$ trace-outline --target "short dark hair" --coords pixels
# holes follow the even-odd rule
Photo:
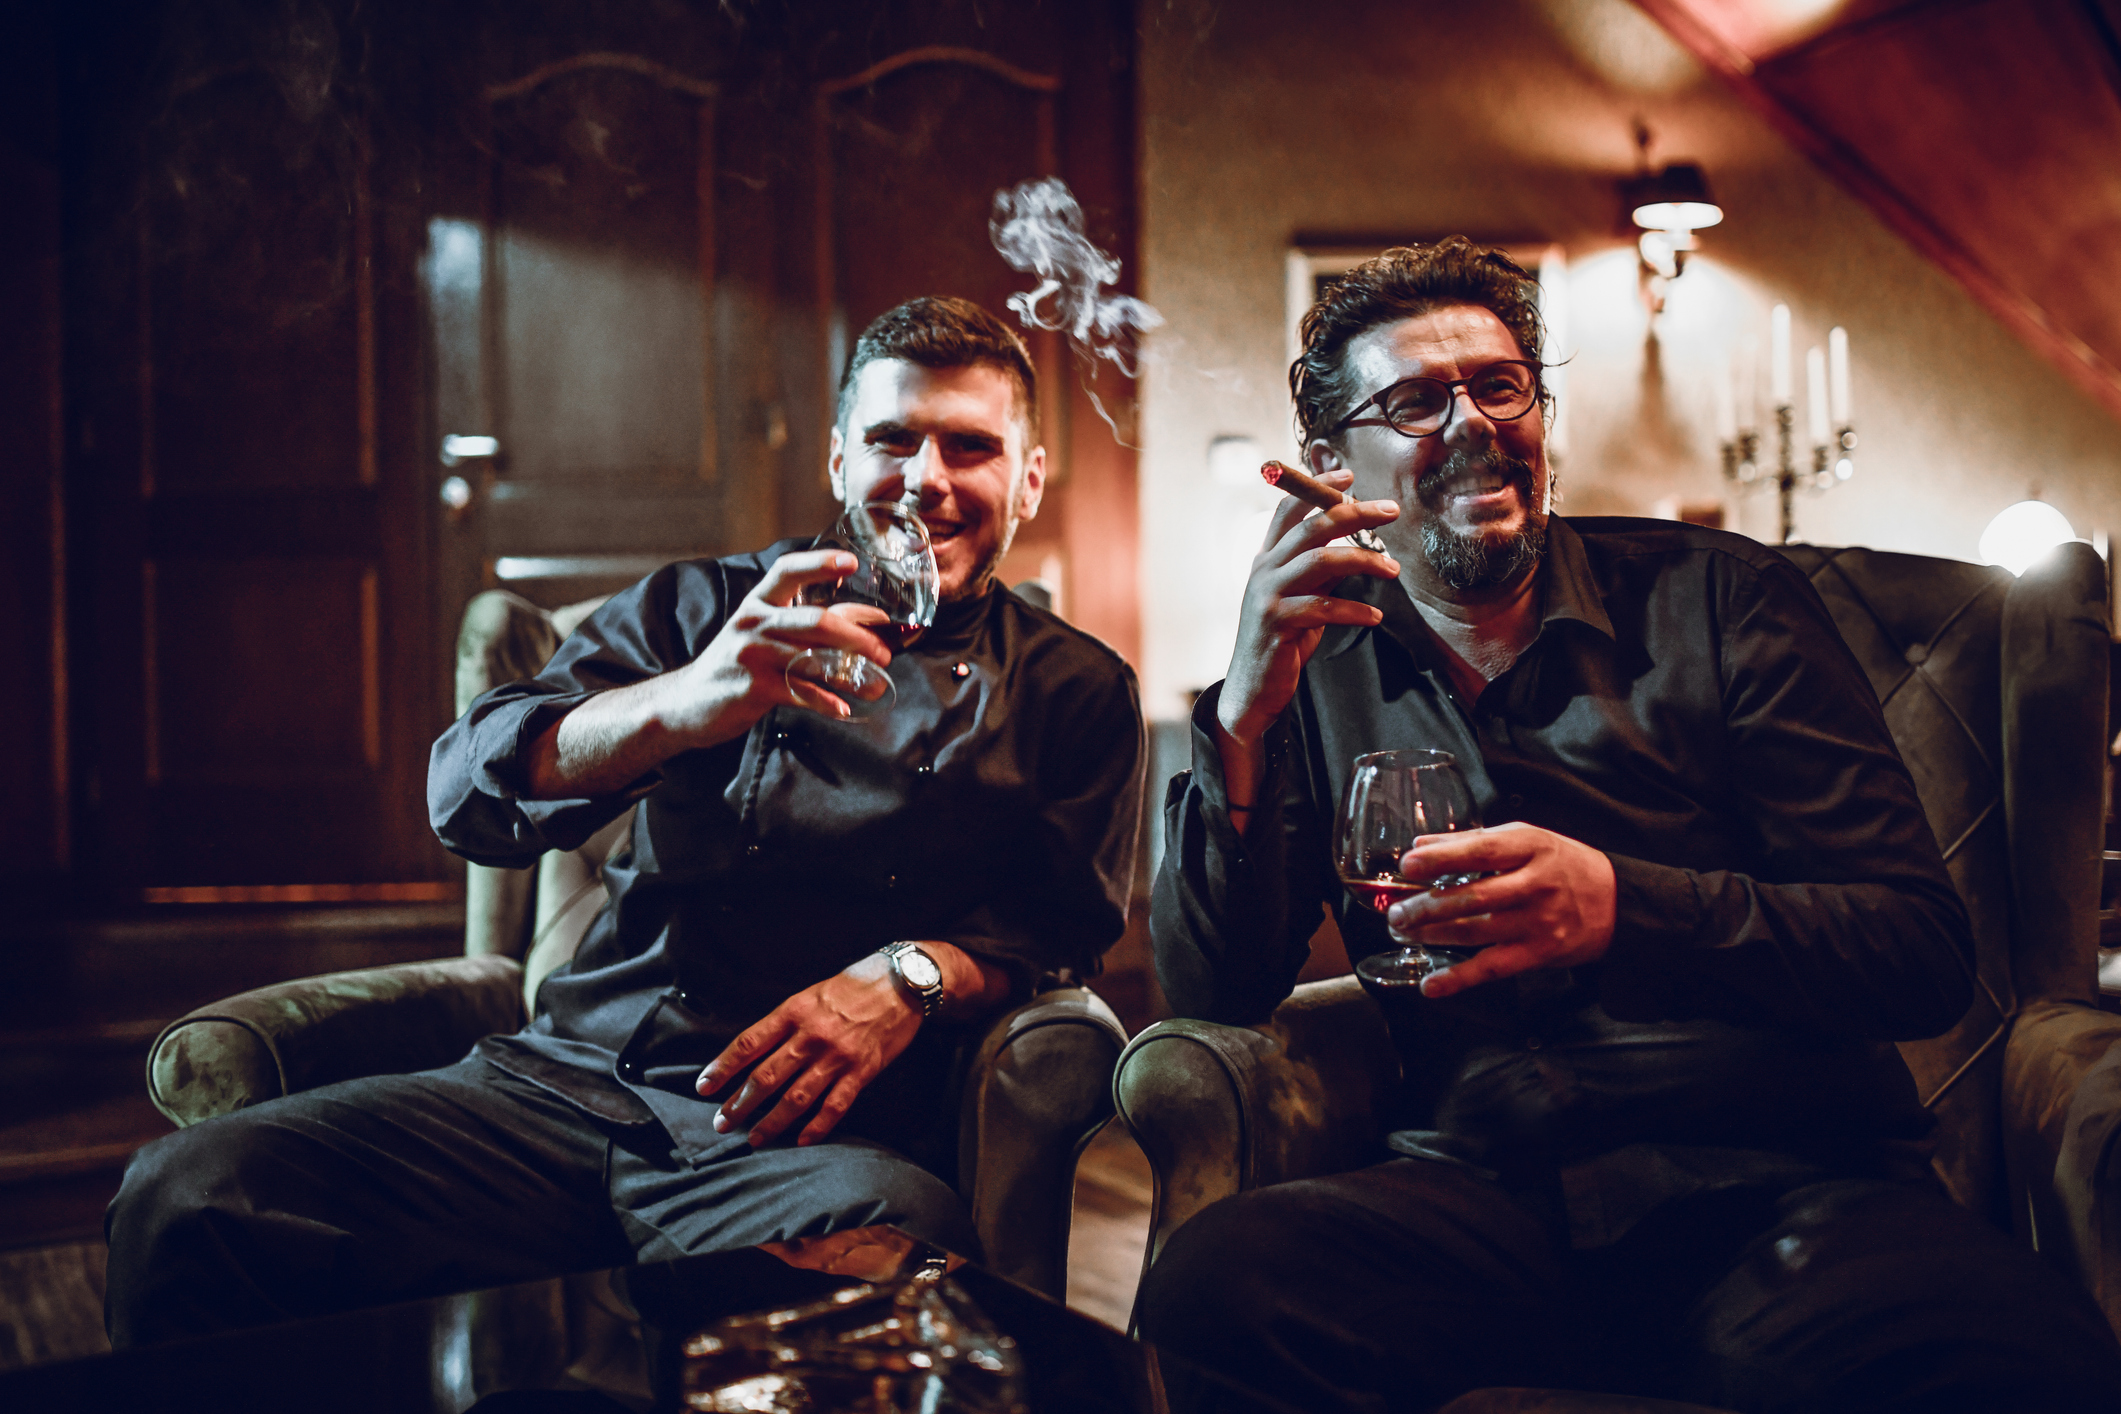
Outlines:
[[[983,364],[997,369],[1013,380],[1028,450],[1038,439],[1037,375],[1023,340],[1001,319],[969,300],[955,297],[928,296],[909,300],[875,319],[860,336],[839,383],[836,422],[843,427],[850,413],[856,380],[864,367],[877,360],[898,359],[932,370]]]
[[[1538,307],[1539,282],[1500,250],[1478,246],[1465,237],[1454,235],[1430,244],[1391,248],[1355,267],[1332,283],[1301,319],[1302,352],[1289,370],[1299,444],[1306,447],[1339,419],[1368,390],[1351,387],[1344,355],[1351,340],[1377,325],[1454,305],[1473,305],[1491,310],[1516,339],[1525,358],[1539,364],[1545,334]]]

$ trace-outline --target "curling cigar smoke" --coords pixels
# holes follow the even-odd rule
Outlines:
[[[1129,378],[1136,376],[1141,335],[1165,322],[1155,309],[1140,299],[1105,291],[1118,277],[1122,265],[1086,239],[1082,210],[1063,180],[1049,177],[996,193],[989,231],[997,251],[1011,267],[1035,275],[1041,283],[1032,292],[1009,295],[1007,304],[1027,327],[1064,333],[1086,359],[1107,358]]]

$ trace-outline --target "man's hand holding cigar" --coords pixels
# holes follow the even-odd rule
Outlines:
[[[1217,707],[1218,743],[1234,824],[1244,829],[1262,771],[1262,735],[1292,700],[1302,671],[1328,624],[1373,625],[1382,617],[1374,607],[1330,595],[1329,587],[1354,574],[1396,579],[1401,565],[1389,555],[1347,543],[1349,535],[1391,524],[1399,515],[1399,505],[1392,500],[1358,501],[1344,499],[1353,475],[1342,470],[1315,477],[1276,461],[1267,463],[1261,475],[1289,496],[1277,507],[1248,579],[1235,649]]]
[[[1331,510],[1351,499],[1349,494],[1329,483],[1278,460],[1270,459],[1261,466],[1261,478],[1286,494],[1319,510]]]

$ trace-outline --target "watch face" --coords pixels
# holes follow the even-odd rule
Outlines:
[[[942,979],[939,965],[926,953],[916,950],[909,950],[898,955],[897,961],[902,975],[914,988],[924,989],[940,985]]]

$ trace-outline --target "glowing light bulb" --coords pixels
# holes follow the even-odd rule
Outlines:
[[[1984,564],[2001,565],[2017,576],[2053,548],[2076,539],[2072,526],[2056,508],[2040,500],[2026,500],[2007,507],[1992,520],[1980,537],[1978,550]]]

